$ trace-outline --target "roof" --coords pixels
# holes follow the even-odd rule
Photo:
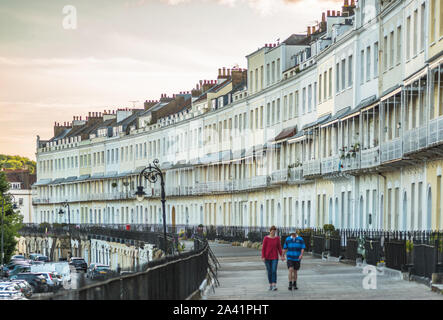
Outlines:
[[[297,133],[297,125],[283,129],[273,140],[273,141],[277,141],[284,140],[290,137],[291,137]]]
[[[329,120],[329,119],[331,116],[330,112],[329,114],[323,115],[323,116],[319,118],[315,121],[311,123],[309,123],[303,126],[303,130],[307,128],[316,126],[324,123]]]

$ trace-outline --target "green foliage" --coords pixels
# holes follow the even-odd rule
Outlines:
[[[36,162],[29,159],[30,158],[23,157],[16,155],[17,156],[12,156],[0,154],[0,168],[13,169],[29,169],[31,174],[34,174],[36,170]]]
[[[0,171],[0,219],[3,218],[4,249],[5,256],[4,261],[7,262],[9,261],[15,250],[17,242],[15,237],[19,237],[18,231],[21,229],[23,217],[19,213],[13,212],[11,200],[9,197],[3,195],[9,190],[9,185],[6,181],[6,177],[4,173]]]
[[[409,240],[407,240],[406,243],[406,252],[408,253],[412,252],[414,245],[413,246],[413,241]]]
[[[334,225],[330,224],[326,224],[323,226],[323,230],[326,232],[331,231],[329,232],[335,231],[335,229]]]

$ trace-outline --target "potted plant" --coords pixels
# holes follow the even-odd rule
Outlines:
[[[112,188],[116,188],[117,186],[117,184],[118,183],[114,182],[111,184]]]

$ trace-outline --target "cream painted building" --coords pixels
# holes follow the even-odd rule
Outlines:
[[[75,116],[72,123],[55,125],[53,138],[45,141],[38,139],[36,195],[33,200],[36,222],[68,220],[56,214],[62,201],[68,200],[71,207],[71,221],[78,223],[114,224],[118,223],[157,224],[162,222],[159,184],[154,185],[142,180],[149,196],[141,202],[135,201],[138,173],[156,158],[166,174],[167,223],[171,225],[203,225],[261,227],[320,227],[329,222],[340,228],[355,228],[401,230],[443,229],[441,192],[443,125],[443,86],[440,82],[441,54],[440,29],[441,7],[439,1],[418,0],[400,1],[346,1],[340,12],[327,11],[317,26],[310,26],[306,35],[293,35],[281,43],[267,44],[246,56],[248,69],[219,69],[217,80],[202,80],[191,92],[182,92],[171,97],[162,94],[160,101],[146,101],[143,109],[106,111],[102,114],[91,113],[85,121]]]

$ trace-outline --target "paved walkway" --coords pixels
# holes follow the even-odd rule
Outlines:
[[[385,300],[436,299],[443,300],[443,295],[432,292],[427,286],[411,281],[402,280],[385,274],[377,276],[377,289],[369,290],[363,288],[363,280],[365,276],[362,272],[362,268],[338,262],[325,261],[305,254],[297,283],[299,290],[292,292],[287,289],[288,283],[286,263],[279,260],[277,276],[277,291],[267,291],[268,287],[266,271],[258,250],[211,242],[210,245],[221,265],[218,275],[220,286],[215,288],[215,293],[211,291],[203,299],[214,300],[284,300],[295,299],[299,300],[328,299],[375,299]]]

